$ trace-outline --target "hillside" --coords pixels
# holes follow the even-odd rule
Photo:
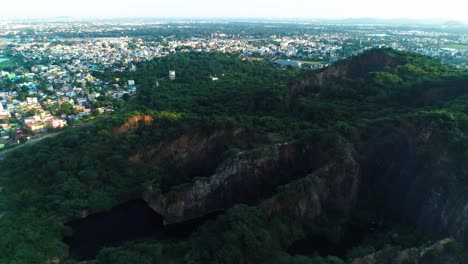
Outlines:
[[[140,64],[138,72],[124,72],[116,76],[123,80],[134,79],[139,86],[137,95],[129,99],[124,109],[89,126],[66,131],[56,137],[10,152],[0,164],[0,185],[4,187],[0,195],[0,210],[5,214],[0,219],[0,263],[41,263],[58,260],[62,263],[75,263],[64,240],[74,232],[66,223],[108,210],[131,200],[142,199],[169,224],[183,223],[216,213],[218,217],[208,221],[188,237],[165,240],[150,237],[102,250],[91,263],[346,263],[364,260],[370,263],[391,248],[391,252],[431,245],[447,236],[455,239],[454,246],[442,254],[455,263],[465,257],[468,234],[468,72],[438,63],[424,56],[377,48],[319,71],[284,69],[265,61],[245,61],[236,55],[220,54],[179,54]],[[177,77],[174,82],[164,78],[169,70],[176,70]],[[219,81],[212,81],[211,76],[219,76]]]

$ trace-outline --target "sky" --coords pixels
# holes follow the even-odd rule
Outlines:
[[[438,18],[450,20],[468,21],[468,0],[462,0],[228,0],[101,0],[5,0],[0,4],[0,17],[49,17],[62,16],[108,18],[113,17],[232,17],[239,18],[244,17],[267,18],[398,18],[408,18],[417,19]]]

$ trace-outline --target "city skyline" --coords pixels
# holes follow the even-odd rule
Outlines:
[[[234,3],[226,1],[200,0],[195,2],[181,1],[159,1],[139,0],[129,1],[117,0],[113,2],[84,0],[76,3],[66,4],[59,4],[51,0],[38,1],[24,0],[20,2],[10,2],[2,3],[2,9],[9,12],[0,13],[0,17],[7,18],[48,17],[67,16],[81,18],[124,18],[159,17],[166,18],[170,17],[179,18],[283,18],[316,19],[372,18],[389,19],[400,18],[454,20],[468,22],[464,12],[468,8],[468,4],[460,0],[453,0],[439,1],[433,0],[425,1],[421,0],[409,1],[402,0],[388,1],[375,1],[365,0],[347,1],[343,0],[317,1],[290,0],[286,2],[276,0],[272,1],[262,0],[251,1],[239,0]]]

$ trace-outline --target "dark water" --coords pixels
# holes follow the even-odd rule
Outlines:
[[[95,258],[99,251],[105,247],[121,245],[123,242],[135,240],[153,239],[175,239],[187,237],[199,226],[209,219],[215,218],[217,214],[213,214],[179,224],[171,225],[164,225],[164,221],[163,217],[150,208],[143,200],[135,200],[120,205],[105,213],[100,213],[66,224],[73,229],[73,233],[71,237],[66,238],[65,242],[69,245],[70,255],[73,259],[80,260],[87,260]]]

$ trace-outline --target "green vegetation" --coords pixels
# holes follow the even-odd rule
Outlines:
[[[17,63],[19,63],[15,58],[9,57],[4,57],[0,56],[0,70],[13,71],[13,69],[17,68]],[[7,59],[6,60],[2,61],[3,59]]]
[[[225,143],[223,158],[230,158],[244,152],[254,155],[257,149],[276,143],[293,142],[310,142],[317,139],[329,141],[331,158],[343,153],[335,142],[336,138],[343,138],[356,145],[392,130],[404,123],[410,123],[416,127],[434,127],[433,142],[422,146],[418,153],[423,157],[443,156],[441,171],[435,174],[435,180],[448,172],[457,172],[457,186],[467,188],[468,136],[467,72],[444,65],[419,55],[402,53],[389,50],[372,50],[360,57],[383,53],[400,62],[396,66],[331,80],[324,88],[306,85],[296,95],[288,88],[297,84],[299,79],[312,73],[295,69],[283,69],[266,61],[246,61],[236,55],[222,54],[177,54],[141,64],[137,72],[125,72],[117,75],[122,80],[135,79],[139,86],[137,94],[113,116],[101,119],[91,125],[65,131],[60,135],[10,153],[0,164],[0,185],[5,188],[0,194],[0,211],[7,213],[0,220],[0,263],[42,263],[55,257],[66,259],[68,249],[61,239],[71,231],[64,226],[65,222],[89,214],[106,210],[120,203],[140,197],[146,186],[151,185],[164,191],[181,189],[193,180],[194,175],[180,172],[177,164],[168,157],[156,171],[153,163],[140,154],[152,146],[156,149],[183,135],[196,134],[200,137],[209,137],[212,132],[242,128],[248,136],[243,139]],[[130,243],[121,247],[102,250],[94,263],[317,263],[338,264],[348,259],[331,256],[319,257],[314,249],[301,256],[290,256],[287,249],[295,242],[315,234],[323,235],[340,244],[348,217],[336,219],[326,212],[318,224],[284,213],[270,216],[256,206],[237,205],[213,221],[208,222],[186,240],[166,242]],[[393,241],[385,234],[372,242],[351,250],[347,256],[360,256],[380,250],[388,243],[404,246],[414,246],[409,240]],[[299,196],[307,192],[301,184],[310,184],[310,180],[305,179],[289,186]],[[123,126],[130,118],[144,115],[153,116],[154,122],[138,121],[134,124]],[[176,70],[177,79],[173,82],[167,79],[168,70]],[[374,207],[366,207],[357,221],[362,224],[366,212]],[[56,110],[65,113],[72,111],[65,106]],[[110,77],[112,73],[102,72],[100,77]],[[219,76],[219,81],[211,81],[210,76]],[[117,132],[117,127],[124,127],[123,132]],[[276,186],[280,192],[285,187]]]
[[[449,44],[451,45],[447,45],[446,48],[450,48],[459,50],[468,51],[468,45],[460,44]]]
[[[325,62],[319,61],[300,61],[303,63],[309,65],[314,65],[325,64]]]

